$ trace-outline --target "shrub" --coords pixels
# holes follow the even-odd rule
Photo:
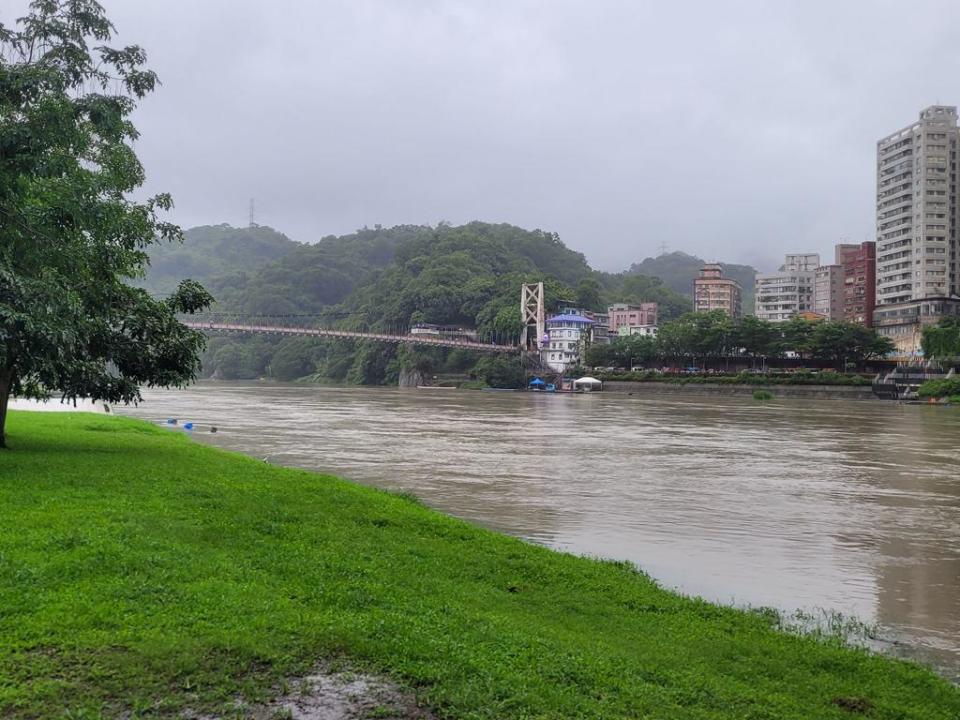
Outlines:
[[[765,401],[773,399],[773,394],[768,391],[764,390],[755,390],[753,393],[753,398],[756,400]]]
[[[930,380],[923,383],[918,390],[919,397],[924,398],[939,398],[960,395],[960,377],[951,377],[938,380]]]
[[[744,371],[737,374],[697,375],[661,373],[651,370],[616,373],[600,373],[599,378],[605,381],[654,382],[672,383],[685,385],[689,384],[754,385],[764,386],[771,385],[821,385],[868,386],[872,384],[872,378],[862,375],[849,375],[831,371],[816,373],[801,371],[790,373],[766,373],[762,374]]]

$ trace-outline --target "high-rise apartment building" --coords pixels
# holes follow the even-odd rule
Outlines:
[[[843,319],[844,276],[842,267],[839,263],[817,267],[815,271],[814,298],[814,312],[829,320],[838,321]]]
[[[960,137],[956,107],[932,106],[922,110],[918,121],[877,142],[877,305],[881,306],[955,294],[958,288],[957,267],[957,148]]]
[[[913,354],[919,350],[922,326],[936,322],[941,316],[960,312],[960,301],[955,299],[960,287],[958,268],[958,212],[960,197],[957,186],[959,129],[957,107],[936,105],[924,109],[916,122],[878,141],[877,152],[876,306],[874,324],[878,332],[891,338],[902,354]]]
[[[873,328],[873,313],[875,308],[876,276],[876,244],[868,241],[858,245],[845,244],[837,246],[837,262],[843,269],[843,316],[845,320],[858,323]]]
[[[733,319],[739,319],[742,315],[742,289],[739,283],[735,280],[723,277],[721,265],[714,263],[707,263],[700,271],[700,276],[694,280],[694,311],[699,312],[710,312],[716,310],[722,310]]]
[[[790,254],[785,257],[785,262],[777,273],[758,273],[755,280],[756,284],[755,313],[758,318],[772,322],[783,322],[800,313],[814,311],[815,270],[820,264],[818,254]]]

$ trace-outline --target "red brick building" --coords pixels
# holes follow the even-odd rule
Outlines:
[[[876,304],[876,242],[869,241],[856,245],[837,246],[837,259],[843,270],[843,315],[845,320],[859,323],[868,327],[873,327],[873,315]]]

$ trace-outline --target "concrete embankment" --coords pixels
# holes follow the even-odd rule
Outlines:
[[[649,394],[667,394],[745,396],[751,396],[757,389],[769,392],[775,397],[856,400],[877,400],[870,386],[816,385],[758,385],[707,383],[690,383],[686,384],[657,382],[608,381],[604,383],[604,392],[626,392],[638,395]]]

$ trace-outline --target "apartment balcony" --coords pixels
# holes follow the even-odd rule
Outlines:
[[[882,158],[880,162],[881,167],[902,161],[908,158],[911,158],[913,154],[913,147],[910,145],[897,148],[898,152],[891,152],[885,156],[881,153]]]
[[[881,202],[878,206],[878,211],[882,211],[878,218],[881,221],[886,222],[905,217],[911,217],[913,208],[912,195],[908,195],[899,199],[888,205]]]
[[[876,252],[879,253],[891,250],[897,248],[911,246],[913,239],[912,237],[897,237],[884,240],[877,240]]]
[[[908,227],[901,230],[892,231],[888,233],[878,234],[877,242],[879,246],[881,243],[885,245],[892,242],[903,240],[912,240],[912,228]]]
[[[909,248],[905,250],[895,250],[881,255],[877,255],[877,264],[879,267],[882,263],[885,267],[886,264],[902,258],[913,257],[913,248]]]
[[[896,218],[885,220],[879,227],[879,233],[885,233],[906,227],[912,226],[913,219],[911,214],[907,214]]]
[[[897,282],[904,282],[913,279],[912,270],[905,268],[898,268],[890,272],[878,273],[877,282],[877,288]]]

